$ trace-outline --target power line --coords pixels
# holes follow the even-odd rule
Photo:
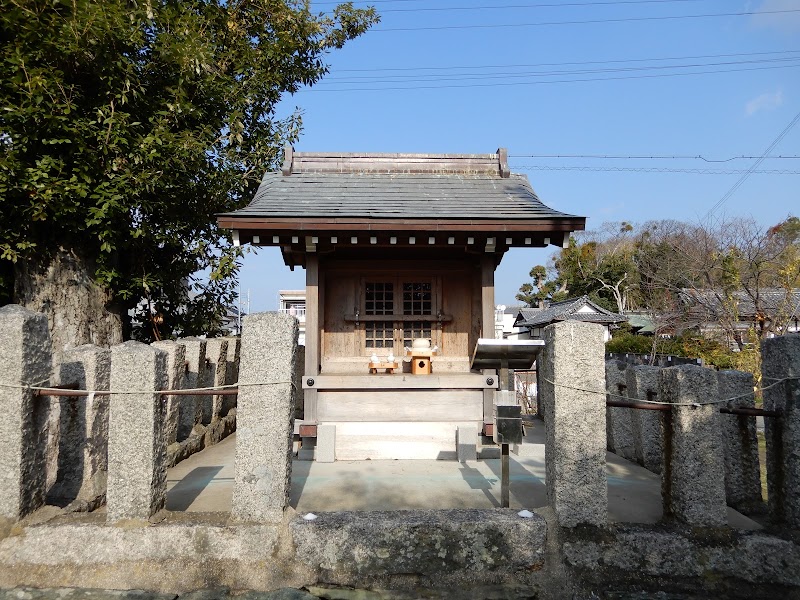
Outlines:
[[[552,3],[538,3],[522,6],[520,8],[544,8],[551,7],[558,8],[563,7],[586,6],[632,5],[641,4],[669,4],[681,2],[699,2],[708,0],[609,0],[607,1],[595,1]],[[424,0],[365,0],[366,5],[394,3],[417,2],[426,1]],[[338,1],[330,2],[312,2],[311,7],[338,5],[342,3]],[[460,7],[446,7],[440,10],[445,10],[460,9]],[[403,9],[382,9],[385,11],[394,11]],[[426,10],[425,8],[407,9],[410,10]],[[485,8],[505,8],[503,7],[490,7]]]
[[[711,13],[695,15],[678,15],[635,17],[627,17],[600,19],[538,22],[532,23],[489,24],[453,25],[441,26],[413,27],[379,28],[372,29],[373,32],[389,32],[451,30],[500,28],[508,28],[592,24],[675,20],[760,15],[790,13],[800,12],[800,9],[784,9],[786,10],[762,11],[750,11],[727,13]]]
[[[432,74],[359,76],[351,76],[341,79],[334,77],[320,83],[319,85],[326,85],[372,83],[401,83],[420,82],[439,81],[462,81],[495,79],[560,76],[569,75],[580,75],[676,69],[684,69],[752,64],[777,63],[793,63],[800,60],[800,56],[746,60],[680,64],[597,68],[593,69],[560,70],[544,71],[477,73],[443,74]]]
[[[473,69],[518,68],[600,64],[620,64],[640,62],[690,60],[717,58],[745,57],[767,55],[800,54],[800,50],[782,50],[780,51],[772,51],[745,53],[737,53],[668,57],[658,57],[646,58],[575,61],[554,63],[513,64],[491,65],[449,66],[437,66],[401,67],[391,68],[387,67],[375,68],[343,69],[336,69],[336,73],[349,72],[375,72],[398,71],[454,70]]]
[[[657,160],[696,159],[711,163],[719,163],[728,162],[741,159],[754,159],[762,157],[740,155],[721,159],[715,159],[707,158],[699,154],[695,155],[620,155],[598,154],[509,154],[509,158],[535,158],[558,159],[613,159],[636,160]],[[799,155],[772,155],[770,156],[764,156],[764,159],[800,159]]]
[[[765,160],[767,155],[776,147],[795,125],[800,119],[800,111],[778,135],[764,152],[724,195],[712,207],[706,214],[704,218],[708,218],[730,198],[758,167]]]
[[[669,4],[678,3],[707,1],[709,0],[626,0],[622,1],[600,2],[590,2],[542,3],[515,5],[502,5],[494,6],[490,5],[478,6],[427,7],[407,8],[397,8],[381,9],[379,13],[398,12],[419,12],[452,11],[494,10],[515,9],[552,8],[622,5],[659,4]]]
[[[327,88],[317,83],[314,87],[301,90],[299,92],[343,92],[366,91],[395,91],[425,89],[489,87],[533,85],[568,83],[581,83],[586,82],[657,78],[728,73],[787,68],[797,68],[800,64],[790,64],[788,65],[770,65],[740,68],[704,70],[682,73],[667,73],[613,76],[609,77],[596,77],[532,81],[459,84],[431,85],[403,86],[373,87]]]
[[[800,175],[800,170],[755,170],[731,169],[727,170],[715,169],[682,168],[664,167],[627,167],[605,166],[571,165],[564,166],[544,165],[516,165],[511,168],[529,171],[569,171],[592,172],[625,172],[648,173],[674,173],[708,175],[758,174],[779,175]]]

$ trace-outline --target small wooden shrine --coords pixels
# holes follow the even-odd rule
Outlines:
[[[491,422],[497,375],[470,370],[470,357],[479,337],[494,337],[494,272],[508,248],[562,246],[571,232],[585,228],[585,218],[558,212],[542,204],[525,176],[510,173],[505,148],[491,154],[400,154],[300,153],[287,146],[282,172],[266,174],[250,206],[218,217],[219,226],[232,229],[237,243],[280,246],[286,265],[306,269],[306,325],[303,435],[314,437],[318,423],[335,424],[337,459],[394,458],[455,458],[455,430],[469,424],[482,433]],[[428,346],[429,365],[413,374],[409,354]],[[398,368],[388,367],[391,352]]]

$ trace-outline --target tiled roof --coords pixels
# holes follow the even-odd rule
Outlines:
[[[576,217],[551,209],[542,203],[533,190],[526,176],[513,174],[508,178],[479,175],[435,174],[323,173],[285,176],[279,173],[266,173],[250,205],[225,216],[246,217],[323,217],[336,218],[349,217],[381,219],[413,218],[519,220]]]
[[[529,311],[536,311],[523,321],[518,319],[516,325],[530,327],[539,327],[559,321],[574,320],[597,323],[606,323],[610,324],[623,322],[628,319],[623,315],[611,312],[597,305],[586,297],[586,296],[551,304],[543,309],[522,309]],[[577,312],[582,308],[587,306],[594,312]],[[521,315],[525,314],[520,310]]]
[[[298,153],[288,146],[282,171],[266,173],[251,203],[245,208],[217,216],[241,219],[270,219],[305,218],[407,220],[417,219],[518,221],[549,220],[571,221],[567,230],[582,229],[585,219],[551,209],[540,201],[525,175],[511,174],[508,168],[506,149],[500,149],[494,154],[398,154]]]
[[[766,288],[758,291],[758,298],[761,309],[772,313],[781,310],[786,312],[786,317],[800,317],[800,289],[795,289],[788,292],[782,288]],[[724,293],[720,290],[697,290],[683,289],[682,294],[684,301],[691,306],[699,306],[713,312],[722,309],[721,304]],[[744,290],[731,292],[731,296],[737,301],[737,311],[740,319],[750,320],[756,317],[756,304],[753,297]]]

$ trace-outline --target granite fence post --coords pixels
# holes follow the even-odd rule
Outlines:
[[[635,458],[637,462],[652,472],[660,474],[662,470],[663,460],[663,412],[635,409],[631,411]],[[641,365],[629,367],[627,371],[627,384],[628,394],[631,401],[657,401],[660,383],[660,367]]]
[[[167,387],[167,354],[160,349],[137,342],[129,341],[112,348],[111,377],[111,395],[108,448],[107,520],[111,522],[127,519],[147,520],[164,507],[166,495],[166,447],[164,434],[165,398],[157,392]]]
[[[288,503],[291,473],[294,403],[292,382],[297,350],[298,324],[294,316],[278,313],[258,313],[245,316],[243,323],[237,416],[237,435],[235,455],[235,469],[231,516],[234,521],[279,522]]]
[[[224,386],[226,381],[228,360],[227,361],[228,347],[229,342],[227,338],[209,338],[206,343],[206,352],[207,366],[206,385],[209,387],[219,387]],[[213,423],[219,420],[222,416],[223,400],[224,396],[216,394],[211,396],[210,414],[206,414],[206,405],[204,404],[203,424]]]
[[[17,520],[36,510],[44,503],[46,482],[44,453],[46,417],[37,406],[39,400],[27,386],[40,386],[49,384],[51,368],[51,343],[46,316],[28,310],[18,305],[5,305],[0,310],[0,411],[0,517],[11,520]]]
[[[92,510],[102,504],[105,499],[107,478],[108,452],[109,394],[97,393],[86,396],[61,398],[61,426],[57,481],[49,493],[52,502],[61,505],[70,505],[77,510]],[[110,387],[111,351],[92,344],[87,344],[68,350],[63,353],[59,379],[63,383],[76,383],[79,389],[91,391],[108,391]]]
[[[193,389],[205,387],[206,340],[193,337],[178,339],[178,342],[185,347],[186,370],[185,375],[185,389]],[[190,436],[195,425],[200,423],[202,419],[202,405],[204,396],[198,395],[183,396],[179,418],[177,441],[183,441]],[[208,398],[210,403],[210,395]]]
[[[225,385],[233,385],[238,382],[241,342],[240,337],[229,336],[225,338],[228,342],[227,363],[225,381]],[[232,409],[236,407],[236,396],[223,396],[222,405],[222,415],[226,416]]]
[[[784,411],[781,417],[764,417],[767,452],[768,507],[772,518],[777,524],[784,524],[794,529],[800,529],[800,334],[789,334],[762,341],[762,364],[764,395],[764,409],[774,411]]]
[[[605,470],[606,437],[605,426],[605,376],[603,330],[602,325],[573,321],[565,321],[547,326],[544,330],[545,345],[539,358],[539,388],[544,409],[546,432],[546,480],[548,503],[556,512],[560,525],[570,527],[585,524],[601,526],[607,523],[607,486]]]
[[[607,447],[621,457],[631,460],[635,457],[634,441],[632,427],[633,409],[617,407],[606,407]],[[607,360],[605,364],[605,368],[607,399],[612,400],[627,400],[627,377],[628,363],[618,360]]]
[[[177,390],[185,388],[186,370],[186,347],[181,343],[170,340],[163,340],[150,344],[167,354],[167,384],[164,389]],[[167,446],[178,442],[178,435],[179,423],[182,412],[191,412],[191,408],[185,405],[192,396],[168,395],[166,399],[166,410],[164,430],[165,442]]]
[[[727,504],[744,513],[751,513],[763,507],[756,426],[756,417],[752,416],[722,414],[720,418],[724,452],[725,472],[725,483]],[[720,399],[732,399],[727,403],[728,407],[755,408],[754,389],[754,379],[752,374],[733,370],[718,371],[718,391]]]
[[[672,517],[688,525],[717,527],[727,525],[724,465],[719,408],[719,404],[705,404],[718,399],[716,372],[699,366],[685,365],[662,369],[660,392],[661,400],[673,404],[665,425],[665,465],[662,474],[662,495],[665,517]]]

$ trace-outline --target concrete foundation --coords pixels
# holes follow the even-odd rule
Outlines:
[[[336,462],[336,426],[331,424],[319,424],[317,428],[316,461],[326,463]]]

